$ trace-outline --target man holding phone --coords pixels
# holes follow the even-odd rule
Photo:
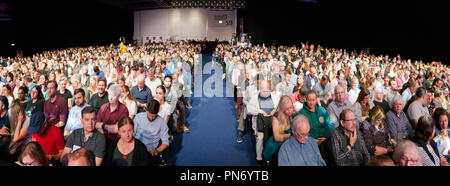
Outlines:
[[[365,166],[370,159],[370,155],[365,145],[365,143],[361,135],[358,131],[356,127],[356,117],[351,109],[346,109],[341,112],[339,119],[339,126],[334,130],[332,132],[330,136],[330,149],[334,163],[338,166]]]

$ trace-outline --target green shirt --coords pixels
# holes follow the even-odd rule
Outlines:
[[[305,107],[307,107],[306,103],[303,108],[300,110],[300,114],[301,114],[307,117],[310,124],[310,131],[309,136],[315,139],[322,137],[324,137],[328,139],[333,128],[330,119],[330,117],[326,109],[316,104],[314,113],[312,112]]]

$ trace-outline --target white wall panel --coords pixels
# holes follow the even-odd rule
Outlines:
[[[223,39],[230,40],[232,35],[236,29],[235,17],[236,15],[234,10],[221,10],[185,8],[186,9],[168,9],[152,10],[136,11],[134,14],[134,38],[144,43],[145,43],[148,37],[152,41],[154,37],[158,42],[160,37],[164,40],[172,38],[176,40],[187,39],[196,39],[203,40],[206,36],[207,40]],[[220,18],[223,23],[218,23]]]

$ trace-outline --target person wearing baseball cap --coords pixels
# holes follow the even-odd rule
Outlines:
[[[57,163],[64,148],[65,144],[63,137],[62,132],[59,128],[51,124],[47,121],[45,116],[43,112],[36,112],[31,116],[28,131],[32,136],[32,141],[36,141],[41,145],[44,150],[50,161]]]

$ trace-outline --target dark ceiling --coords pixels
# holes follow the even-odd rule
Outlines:
[[[173,0],[98,0],[98,1],[117,7],[124,9],[140,10],[149,9],[153,9],[170,8],[171,2]]]
[[[106,4],[124,9],[133,10],[161,9],[168,8],[211,8],[228,9],[241,8],[245,8],[245,0],[96,0]]]

